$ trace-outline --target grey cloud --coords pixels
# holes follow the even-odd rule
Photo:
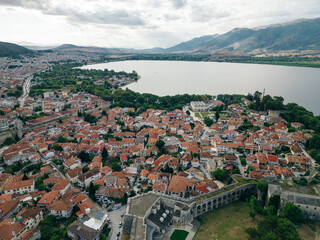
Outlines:
[[[34,9],[42,10],[47,9],[50,5],[50,1],[42,0],[0,0],[0,5],[16,7],[20,7]]]
[[[174,7],[177,9],[184,7],[187,3],[187,0],[171,0]]]
[[[213,9],[206,7],[198,6],[196,6],[192,8],[192,19],[197,22],[207,22],[213,19],[218,19],[227,17],[231,15],[231,13],[224,10]]]
[[[88,23],[109,24],[121,25],[136,26],[141,26],[146,24],[139,14],[135,13],[129,13],[128,11],[124,10],[111,11],[105,10],[101,10],[96,12],[91,13],[85,12],[71,12],[68,16],[68,17],[71,21],[83,23]]]
[[[90,23],[101,24],[111,24],[118,25],[137,26],[141,26],[146,24],[145,22],[139,14],[135,12],[129,12],[125,10],[113,10],[105,9],[99,10],[92,12],[82,12],[77,10],[59,6],[55,7],[51,5],[49,0],[0,0],[0,5],[19,7],[26,8],[35,9],[40,10],[43,14],[50,15],[54,15],[65,16],[70,22],[74,24],[85,23],[92,24]]]
[[[179,15],[173,14],[165,14],[164,17],[166,20],[177,20],[181,18]]]
[[[146,31],[140,34],[144,37],[142,38],[146,39],[148,41],[147,44],[151,46],[156,46],[169,47],[174,45],[182,41],[183,41],[183,39],[179,34],[165,31],[159,30],[156,31],[154,30],[150,31]]]

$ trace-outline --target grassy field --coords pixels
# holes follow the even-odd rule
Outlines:
[[[303,240],[319,240],[320,238],[320,222],[312,221],[313,222],[308,222],[308,223],[297,226],[297,231],[299,232],[300,236]]]
[[[263,219],[263,216],[257,215],[253,220],[249,215],[249,208],[244,208],[244,203],[240,201],[237,202],[202,215],[198,218],[201,224],[194,238],[196,240],[208,239],[231,240],[247,240],[248,236],[245,231],[246,228],[251,227],[256,227],[258,222]],[[320,240],[320,222],[311,221],[307,223],[297,226],[297,230],[303,240]]]
[[[185,240],[189,233],[187,231],[181,230],[175,230],[172,235],[171,234],[170,240]]]
[[[201,113],[204,118],[208,116],[209,115],[213,114],[214,116],[215,112],[204,112],[202,113]]]
[[[231,240],[247,240],[248,236],[245,231],[246,228],[251,227],[255,227],[258,221],[263,218],[257,215],[253,220],[249,215],[249,208],[244,208],[244,203],[239,201],[234,203],[210,212],[203,215],[199,217],[200,219],[201,225],[196,234],[194,238],[195,240],[208,239]]]
[[[197,111],[195,114],[195,117],[200,118],[202,117],[200,115]]]

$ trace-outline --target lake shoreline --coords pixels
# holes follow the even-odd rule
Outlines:
[[[123,71],[130,72],[134,70],[142,77],[136,82],[131,83],[120,87],[123,89],[128,88],[133,91],[141,93],[148,93],[160,96],[168,96],[188,94],[205,94],[217,96],[219,94],[244,94],[253,93],[258,89],[261,93],[265,89],[267,94],[274,96],[283,96],[286,103],[295,102],[304,107],[311,110],[314,114],[319,115],[320,110],[317,104],[320,100],[316,90],[320,88],[320,72],[318,68],[304,67],[288,66],[282,65],[237,63],[225,62],[193,61],[141,60],[129,60],[125,61],[115,61],[104,63],[83,66],[83,68],[92,69],[112,69],[116,71]]]
[[[222,61],[214,61],[199,59],[187,59],[183,60],[179,59],[151,59],[145,58],[146,59],[140,58],[134,59],[135,58],[130,59],[122,58],[124,59],[119,58],[119,59],[114,58],[117,60],[112,61],[108,61],[106,62],[111,62],[132,61],[170,61],[191,62],[205,62],[226,63],[235,63],[256,64],[267,65],[282,66],[295,67],[316,68],[320,68],[320,61],[312,61],[308,62],[302,61],[297,61],[293,62],[274,60],[274,62],[273,62],[269,60],[263,61],[263,59],[259,59],[255,60],[256,59],[250,59],[249,61],[245,59],[241,60],[242,59],[231,60],[233,59]]]

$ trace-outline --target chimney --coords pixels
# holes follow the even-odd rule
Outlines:
[[[155,214],[157,213],[157,209],[156,208],[152,208],[152,213]]]

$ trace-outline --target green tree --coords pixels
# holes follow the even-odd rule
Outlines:
[[[91,161],[89,153],[88,153],[84,151],[82,149],[78,155],[79,158],[84,162],[90,163],[89,162]]]
[[[249,236],[248,240],[258,240],[260,238],[260,234],[256,228],[252,227],[245,229],[246,232]]]
[[[268,183],[264,182],[258,182],[257,185],[257,187],[261,192],[266,193],[268,190]]]
[[[314,157],[318,155],[318,151],[316,149],[312,149],[309,154],[312,158],[316,158]]]
[[[277,211],[274,205],[270,205],[268,208],[268,215],[276,215],[277,213]]]
[[[104,147],[101,154],[103,160],[106,160],[109,156],[109,154],[106,148]]]
[[[120,172],[121,171],[121,167],[117,162],[113,162],[111,167],[114,172]]]
[[[256,212],[254,211],[250,211],[249,214],[252,219],[255,218],[256,214]]]
[[[54,144],[53,149],[56,151],[63,151],[63,148],[58,144]]]
[[[136,196],[136,192],[132,189],[130,192],[130,197],[132,197]]]
[[[301,240],[301,239],[293,223],[289,220],[285,218],[278,218],[277,216],[273,215],[269,215],[263,220],[258,223],[258,227],[256,228],[248,228],[245,230],[249,236],[248,240]]]
[[[191,114],[189,110],[187,110],[186,113],[188,115],[190,115]]]
[[[42,111],[42,107],[40,106],[38,106],[33,109],[35,112],[41,112]]]
[[[20,138],[19,138],[18,134],[15,134],[14,136],[14,140],[15,142],[19,142]]]
[[[244,158],[242,158],[240,159],[241,163],[242,166],[246,166],[246,159]]]
[[[87,166],[86,166],[82,168],[82,173],[85,173],[89,171],[89,167]]]
[[[156,142],[155,146],[159,148],[157,149],[160,149],[165,146],[165,142],[163,140],[160,139]]]
[[[282,210],[283,216],[291,221],[291,222],[295,223],[299,223],[303,221],[303,217],[301,209],[297,206],[291,203],[286,203],[286,204]]]
[[[249,204],[252,210],[254,209],[257,204],[257,200],[255,196],[253,195],[252,194],[250,200]]]
[[[7,137],[4,141],[2,145],[4,146],[8,146],[13,144],[14,142],[12,137]]]
[[[233,166],[233,174],[241,174],[240,170],[238,166]]]
[[[171,173],[172,174],[173,173],[173,169],[167,164],[160,170],[163,172],[167,173]]]
[[[216,120],[217,122],[220,117],[219,111],[217,110],[215,114],[215,115]]]
[[[210,127],[214,122],[211,118],[207,117],[204,118],[204,124],[205,122],[206,126]]]
[[[59,143],[63,143],[67,142],[67,138],[61,135],[59,135],[57,139],[58,144]]]
[[[226,180],[227,176],[227,174],[226,170],[218,168],[218,169],[213,172],[212,174],[214,178],[220,181],[222,181]]]
[[[285,218],[279,218],[278,223],[277,231],[278,235],[281,240],[301,240],[301,239],[293,223],[289,220]]]
[[[92,200],[96,201],[96,197],[95,195],[96,191],[99,187],[99,185],[94,185],[93,182],[90,182],[89,189],[89,196]]]
[[[271,207],[269,206],[274,206],[276,210],[278,210],[280,206],[280,195],[275,195],[271,197],[270,196],[268,206]]]

